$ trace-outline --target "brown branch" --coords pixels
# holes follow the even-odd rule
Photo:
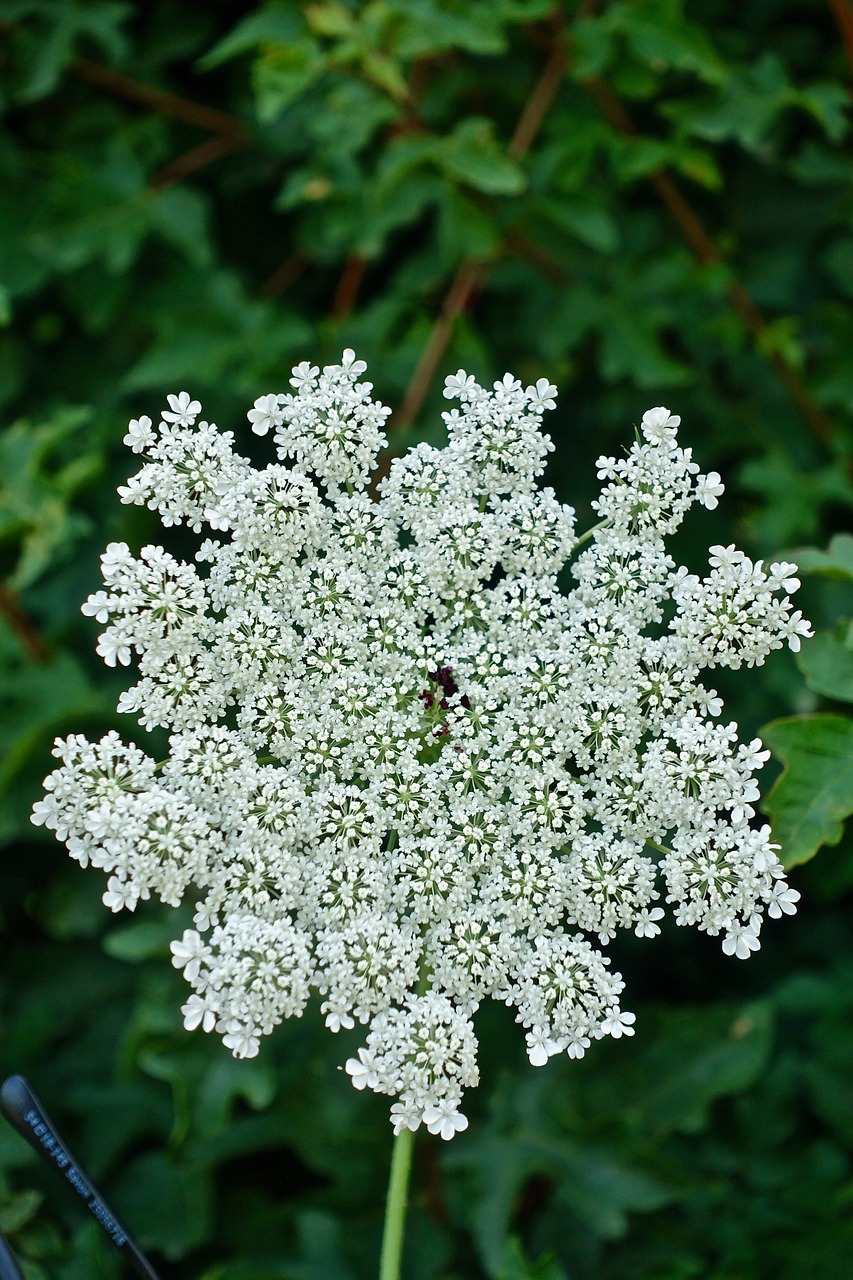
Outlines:
[[[34,662],[44,664],[50,661],[51,651],[41,636],[32,620],[22,607],[15,591],[6,584],[0,584],[0,614],[5,617],[11,628],[17,636],[26,655]]]
[[[725,262],[724,256],[668,171],[662,167],[648,175],[649,180],[688,245],[703,264],[720,264]],[[814,398],[797,371],[781,353],[776,351],[762,351],[778,379],[806,420],[816,437],[827,443],[833,438],[834,428],[831,420]],[[636,125],[607,85],[598,78],[589,78],[581,82],[609,122],[626,138],[635,139],[640,136]],[[731,280],[727,286],[729,301],[750,334],[757,342],[768,329],[767,321],[745,287],[736,280]]]
[[[573,278],[560,261],[522,233],[512,229],[505,237],[504,246],[508,252],[528,262],[547,279],[565,286],[573,284]]]
[[[390,432],[399,432],[412,423],[419,413],[437,370],[450,342],[456,319],[471,305],[476,293],[485,281],[490,266],[489,262],[467,257],[459,265],[436,318],[426,345],[414,370],[400,406],[387,425]],[[544,67],[524,105],[506,152],[514,159],[521,159],[529,150],[558,91],[567,64],[566,51],[555,41]]]
[[[412,375],[400,406],[389,422],[389,431],[400,432],[417,417],[440,362],[448,346],[456,319],[469,304],[478,286],[483,282],[486,263],[477,260],[465,259],[460,264],[442,304],[440,313],[434,322],[430,335]]]
[[[249,144],[249,132],[241,120],[226,113],[156,87],[85,58],[78,58],[69,63],[69,70],[79,78],[94,86],[165,115],[210,132],[213,136],[175,158],[153,176],[148,185],[151,190],[162,190],[221,157]]]
[[[829,0],[829,5],[834,17],[845,48],[848,59],[853,69],[853,8],[849,0]]]
[[[515,160],[524,156],[530,148],[559,89],[568,61],[565,49],[557,42],[553,47],[545,66],[523,108],[512,137],[507,147],[507,154]]]
[[[225,156],[243,148],[247,143],[247,138],[236,135],[217,134],[179,155],[153,175],[148,182],[148,189],[158,191],[163,190],[183,179],[192,173]]]
[[[309,264],[307,257],[301,250],[296,250],[287,256],[282,262],[261,285],[257,292],[260,297],[273,298],[280,296],[303,274]]]
[[[363,256],[357,253],[350,253],[347,258],[336,290],[331,310],[331,318],[340,322],[346,320],[352,312],[366,271],[367,261]]]
[[[190,100],[148,84],[87,59],[77,57],[69,65],[69,70],[78,77],[95,86],[166,115],[214,133],[243,136],[247,134],[246,126],[240,119],[214,108]]]

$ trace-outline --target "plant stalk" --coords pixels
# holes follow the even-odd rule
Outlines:
[[[409,1181],[415,1133],[405,1126],[394,1140],[380,1262],[379,1280],[399,1280]]]

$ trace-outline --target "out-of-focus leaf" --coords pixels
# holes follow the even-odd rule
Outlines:
[[[853,535],[841,533],[832,538],[826,551],[814,548],[803,548],[796,550],[793,555],[801,573],[828,578],[834,578],[844,581],[853,581]]]
[[[648,62],[655,71],[661,72],[671,68],[694,74],[707,83],[714,85],[722,83],[726,75],[726,66],[706,31],[700,25],[686,21],[682,4],[677,0],[625,0],[609,7],[602,16],[603,24],[621,35],[640,59]]]
[[[210,1180],[201,1169],[183,1166],[157,1153],[151,1153],[133,1161],[116,1192],[116,1204],[127,1204],[125,1216],[133,1221],[135,1233],[144,1247],[158,1250],[171,1260],[181,1257],[204,1241],[210,1229],[212,1205]]]
[[[103,705],[101,697],[92,687],[76,658],[68,652],[57,652],[48,662],[36,663],[23,659],[19,643],[4,624],[0,624],[0,838],[7,838],[19,829],[27,810],[22,813],[21,798],[15,791],[15,784],[24,766],[36,751],[42,751],[59,726],[65,726],[71,718],[81,720]]]
[[[830,698],[853,702],[853,653],[845,639],[848,628],[844,627],[842,635],[825,632],[818,633],[808,642],[797,656],[797,664],[805,676],[807,684],[816,692]]]
[[[84,432],[91,420],[91,411],[85,408],[69,408],[59,412],[50,420],[37,425],[24,421],[13,423],[0,437],[0,544],[12,550],[14,567],[8,575],[8,582],[18,590],[30,586],[54,561],[68,558],[77,540],[88,528],[88,521],[72,508],[71,501],[80,489],[91,483],[104,466],[100,451],[87,447]]]
[[[730,1008],[674,1010],[658,1025],[657,1037],[629,1067],[633,1081],[626,1107],[632,1121],[653,1134],[701,1131],[709,1122],[711,1105],[718,1099],[744,1090],[757,1080],[766,1064],[773,1045],[773,1022],[771,1006],[760,1002],[734,1011]]]
[[[526,178],[520,165],[509,157],[494,135],[494,125],[485,117],[470,117],[459,124],[453,132],[436,143],[433,153],[437,162],[450,176],[487,194],[509,196],[518,194],[526,187]]]
[[[550,1254],[545,1254],[535,1261],[531,1261],[526,1255],[520,1241],[513,1236],[507,1243],[505,1258],[498,1280],[566,1280],[566,1274]]]
[[[111,0],[67,0],[63,3],[52,3],[48,0],[8,0],[3,7],[3,17],[11,23],[31,19],[39,25],[32,30],[24,28],[22,47],[15,50],[21,66],[19,72],[22,82],[17,95],[20,100],[29,102],[43,97],[54,90],[61,75],[79,47],[82,38],[85,43],[92,42],[110,57],[119,58],[126,52],[127,41],[122,28],[133,12],[132,5]],[[32,38],[37,28],[39,37]]]
[[[168,954],[168,943],[175,935],[175,928],[172,923],[162,919],[154,921],[139,921],[114,929],[104,937],[102,944],[106,953],[116,959],[137,963],[155,956],[166,958]]]
[[[836,845],[842,837],[845,821],[853,811],[853,719],[826,714],[779,719],[761,728],[761,737],[786,766],[763,804],[771,820],[774,837],[780,844],[783,863],[789,867],[808,861],[822,845]]]
[[[14,1233],[19,1231],[29,1223],[38,1211],[43,1201],[43,1195],[35,1189],[23,1191],[12,1197],[4,1197],[0,1203],[0,1229],[5,1233]]]
[[[773,451],[749,459],[740,468],[740,483],[750,491],[767,496],[773,494],[773,501],[767,503],[761,517],[754,520],[755,534],[765,546],[777,547],[794,545],[803,538],[813,537],[818,533],[821,508],[830,503],[853,508],[853,484],[843,465],[834,463],[804,472],[790,455],[774,447]]]
[[[216,43],[198,61],[198,65],[205,70],[212,69],[231,59],[254,49],[258,46],[274,45],[289,46],[306,29],[303,15],[286,0],[270,0],[244,16],[230,32]]]

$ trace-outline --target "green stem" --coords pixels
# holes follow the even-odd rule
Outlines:
[[[611,522],[611,518],[607,517],[594,525],[583,534],[578,537],[572,549],[572,556],[576,552],[578,548],[584,544],[593,537],[599,530],[608,526]]]
[[[379,1276],[379,1280],[399,1280],[409,1179],[411,1168],[415,1133],[405,1126],[394,1140],[392,1159],[386,1207]]]

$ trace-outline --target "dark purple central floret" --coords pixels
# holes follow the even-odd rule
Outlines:
[[[458,692],[458,686],[452,676],[452,669],[449,665],[428,673],[428,679],[435,687],[434,691],[424,690],[419,696],[424,702],[426,708],[430,708],[434,705],[439,689],[443,692],[437,704],[445,711],[449,706],[449,698]],[[466,695],[460,699],[459,705],[467,709],[471,706]]]
[[[419,696],[427,710],[436,707],[441,710],[448,710],[450,705],[449,699],[458,693],[458,686],[452,676],[452,667],[445,666],[428,673],[427,677],[433,688],[422,691]],[[445,736],[449,734],[449,724],[445,721],[440,727],[434,730],[435,736]],[[470,708],[469,698],[463,694],[457,705],[466,709]]]

